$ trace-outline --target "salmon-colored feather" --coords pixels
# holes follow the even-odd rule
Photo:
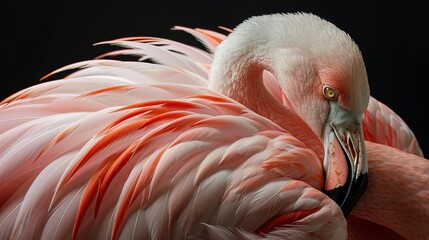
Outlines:
[[[86,96],[98,94],[103,93],[110,91],[114,91],[129,90],[134,88],[133,86],[125,85],[123,86],[113,86],[100,89],[95,90],[91,92],[82,95],[79,97],[84,97]]]
[[[31,94],[28,89],[24,90],[23,90],[15,94],[14,94],[0,102],[0,105],[4,105],[1,107],[6,107],[8,103],[22,99],[26,98]]]
[[[75,130],[77,126],[72,126],[67,128],[62,131],[55,137],[42,149],[38,155],[34,160],[35,161],[40,158],[41,154],[42,155],[49,149],[68,136]]]
[[[144,169],[139,173],[137,177],[132,184],[132,186],[127,193],[119,206],[115,217],[114,226],[112,231],[112,235],[113,239],[115,239],[127,213],[130,206],[136,199],[140,193],[145,191],[151,179],[157,165],[163,153],[167,150],[167,146],[155,154],[155,157],[150,159],[145,165]],[[143,196],[143,201],[148,201],[147,190],[145,196]]]
[[[262,233],[266,234],[270,232],[275,228],[278,226],[289,224],[300,220],[313,213],[317,211],[319,209],[312,209],[308,210],[301,210],[286,214],[274,217],[265,223],[254,232],[259,234]]]
[[[202,33],[206,36],[209,37],[218,43],[219,45],[225,38],[226,40],[226,36],[217,32],[205,29],[196,28],[195,30]]]
[[[189,28],[181,26],[176,26],[172,29],[177,30],[182,30],[189,33],[193,35],[199,40],[212,52],[214,52],[217,46],[220,43],[219,38],[220,37],[214,38],[201,30]]]
[[[99,152],[103,149],[110,145],[119,137],[123,137],[127,135],[127,133],[138,129],[147,121],[143,121],[139,122],[135,122],[113,130],[106,134],[100,137],[100,139],[80,158],[71,170],[69,174],[65,176],[64,183],[66,183],[90,158]]]
[[[94,199],[97,199],[95,208],[94,217],[97,217],[100,206],[100,199],[102,199],[105,191],[100,185],[100,179],[105,175],[109,168],[108,164],[112,162],[108,160],[103,164],[101,165],[89,180],[82,194],[82,198],[80,199],[79,206],[74,225],[73,230],[72,238],[76,238],[78,232],[84,216],[87,212]],[[109,158],[114,158],[117,156],[114,154]]]

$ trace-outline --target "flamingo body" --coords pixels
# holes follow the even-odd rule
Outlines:
[[[14,217],[14,227],[2,232],[8,236],[55,238],[69,238],[72,226],[76,237],[92,236],[98,238],[107,236],[129,238],[133,235],[156,239],[210,236],[212,234],[232,234],[255,237],[253,232],[279,214],[289,216],[277,224],[300,222],[309,230],[298,230],[313,235],[316,228],[323,230],[323,238],[336,236],[345,237],[345,220],[338,206],[318,190],[322,188],[324,179],[322,165],[318,157],[302,143],[281,128],[238,103],[208,89],[191,85],[159,83],[112,87],[81,93],[60,94],[51,90],[59,81],[36,86],[30,91],[39,92],[39,96],[8,103],[2,108],[2,114],[28,114],[13,110],[34,105],[31,110],[36,117],[23,120],[6,122],[10,130],[4,133],[5,153],[2,164],[2,191],[13,192],[11,187],[20,184],[20,189],[15,194],[3,196],[1,207],[10,210],[1,218],[7,221]],[[106,105],[117,94],[123,99],[146,95],[149,100],[123,106]],[[66,80],[68,87],[82,85],[80,78]],[[291,234],[306,238],[310,236],[288,233],[299,231],[285,228],[277,230],[283,234]],[[54,95],[56,103],[43,103]],[[24,132],[26,137],[10,138]],[[13,154],[15,161],[10,161],[7,154]],[[74,105],[73,109],[65,108],[64,104]],[[136,230],[134,224],[147,227]],[[276,231],[269,231],[272,235],[281,234]],[[33,145],[36,140],[38,145],[30,148],[26,146]],[[231,210],[236,217],[230,218]],[[21,228],[27,221],[32,223]],[[240,230],[232,231],[227,228],[236,228]],[[153,100],[155,95],[162,100]],[[79,230],[86,235],[79,235]],[[88,90],[90,86],[82,88]]]
[[[190,236],[198,237],[205,225],[196,224],[202,222],[213,227],[240,227],[241,231],[254,231],[279,213],[292,215],[296,210],[309,211],[308,215],[287,221],[312,221],[324,228],[320,223],[333,218],[339,223],[330,223],[333,231],[342,225],[344,234],[345,221],[337,205],[316,189],[321,189],[323,182],[323,172],[319,159],[300,142],[279,127],[237,103],[205,89],[183,85],[178,86],[156,84],[131,87],[134,91],[149,91],[160,96],[163,100],[154,100],[131,105],[88,110],[88,104],[76,104],[83,107],[70,113],[56,112],[52,104],[46,104],[46,110],[50,110],[49,121],[43,128],[38,120],[19,125],[25,127],[28,137],[15,140],[8,148],[7,153],[19,153],[14,156],[15,162],[8,161],[2,164],[3,188],[19,183],[26,196],[18,194],[3,197],[3,207],[14,210],[15,219],[14,236],[18,230],[21,237],[68,238],[71,231],[62,230],[74,226],[66,218],[76,219],[75,234],[81,227],[83,236],[106,237],[102,229],[111,229],[113,237],[124,228],[122,237],[126,239],[131,237],[130,233],[147,238],[160,239]],[[106,92],[85,94],[85,100],[96,105],[102,102]],[[35,138],[41,144],[39,148],[26,148]],[[82,96],[68,98],[64,101],[82,101]],[[148,227],[132,231],[134,224]],[[16,135],[16,127],[5,135]],[[230,219],[231,211],[236,211],[236,218]],[[25,171],[25,178],[14,177]],[[26,222],[32,222],[24,228],[18,228]],[[330,210],[311,212],[326,207]],[[127,88],[110,91],[131,91]],[[106,210],[117,208],[116,213]],[[14,107],[12,103],[3,110]],[[39,225],[46,225],[45,229],[40,229]],[[50,225],[57,226],[55,232]],[[13,216],[2,216],[7,219]]]

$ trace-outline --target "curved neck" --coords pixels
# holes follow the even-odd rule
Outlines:
[[[369,179],[368,188],[355,207],[351,215],[388,227],[394,231],[407,239],[429,239],[429,205],[429,174],[429,160],[383,145],[366,142],[367,155],[369,170]]]
[[[302,119],[298,115],[295,111],[284,106],[277,101],[268,91],[264,85],[263,80],[263,70],[267,70],[273,72],[270,68],[271,64],[270,51],[265,51],[264,46],[250,44],[246,46],[254,46],[255,49],[243,49],[235,48],[234,51],[227,51],[222,48],[218,48],[217,54],[222,55],[222,58],[216,58],[211,69],[209,81],[209,87],[241,103],[255,112],[269,119],[284,129],[292,134],[305,144],[317,154],[322,161],[324,152],[321,140]],[[260,54],[265,52],[265,56]]]

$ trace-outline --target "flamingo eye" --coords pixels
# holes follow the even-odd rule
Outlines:
[[[338,95],[337,91],[332,87],[330,86],[325,85],[323,88],[323,93],[326,98],[330,100],[334,100],[337,99]]]

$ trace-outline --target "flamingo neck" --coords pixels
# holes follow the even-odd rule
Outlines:
[[[428,201],[429,197],[429,174],[429,160],[410,154],[398,150],[384,145],[366,142],[367,156],[370,176],[367,190],[355,207],[352,212],[352,216],[358,217],[384,226],[389,228],[407,239],[429,239],[429,205]]]
[[[209,87],[239,102],[260,115],[269,119],[298,138],[302,142],[316,153],[319,159],[323,160],[324,151],[322,143],[319,138],[294,110],[286,107],[277,101],[267,90],[263,82],[263,69],[269,70],[270,62],[259,54],[257,60],[253,61],[251,57],[241,57],[235,61],[230,58],[222,64],[218,62],[214,64],[210,77]],[[240,61],[243,59],[250,59],[247,61]]]

